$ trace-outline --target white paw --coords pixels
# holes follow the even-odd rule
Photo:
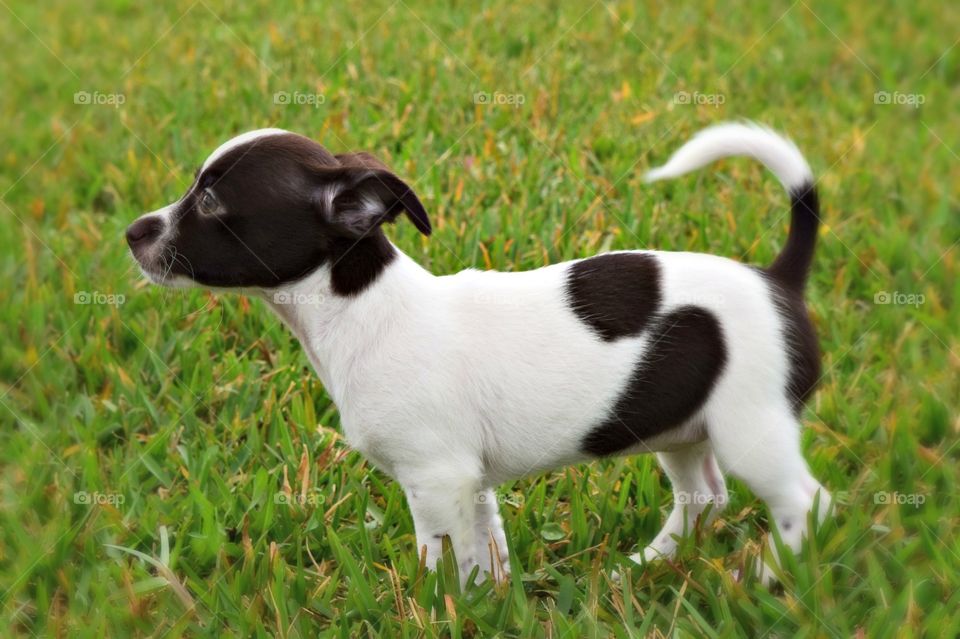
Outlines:
[[[672,559],[676,550],[676,543],[670,543],[665,545],[651,544],[644,548],[643,553],[643,558],[646,563],[650,563],[664,559]],[[640,563],[640,557],[637,553],[630,556],[636,563]]]

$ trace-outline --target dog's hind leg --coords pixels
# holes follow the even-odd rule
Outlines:
[[[768,505],[771,516],[785,546],[797,554],[808,531],[808,516],[815,503],[819,503],[818,519],[822,521],[829,509],[830,497],[826,490],[812,475],[802,455],[800,443],[800,424],[784,401],[783,405],[754,406],[744,403],[725,411],[712,411],[707,418],[707,427],[711,443],[721,467],[746,483],[749,488]],[[761,562],[758,566],[759,578],[769,584],[773,579],[772,569]],[[775,547],[771,546],[772,556],[777,559]]]
[[[708,441],[704,441],[676,451],[658,453],[657,458],[671,482],[674,495],[673,508],[661,530],[643,552],[643,557],[646,561],[673,556],[677,548],[676,537],[690,533],[698,519],[709,507],[711,520],[725,505],[728,497],[724,479],[719,469]],[[630,558],[639,564],[641,559],[639,554],[634,554]]]

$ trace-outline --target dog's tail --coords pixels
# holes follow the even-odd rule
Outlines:
[[[774,279],[790,289],[801,291],[805,285],[814,253],[819,222],[819,201],[810,167],[798,149],[792,142],[766,127],[752,123],[726,123],[707,128],[699,133],[673,154],[666,164],[647,173],[645,178],[648,182],[682,175],[719,159],[731,156],[749,156],[759,161],[774,173],[789,193],[792,217],[786,245],[767,270]]]

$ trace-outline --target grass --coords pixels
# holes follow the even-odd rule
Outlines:
[[[5,628],[13,636],[489,636],[956,636],[960,593],[958,399],[960,395],[958,162],[960,122],[957,118],[960,13],[954,7],[886,2],[708,3],[456,3],[441,10],[413,0],[318,4],[106,1],[37,3],[3,0],[0,176],[0,477],[0,585]],[[424,241],[408,223],[389,230],[401,248],[438,274],[467,268],[527,269],[609,249],[645,247],[712,252],[766,265],[784,241],[786,198],[775,181],[752,162],[730,161],[692,177],[648,187],[639,178],[698,128],[741,116],[769,123],[795,137],[819,176],[826,223],[808,293],[825,354],[821,388],[805,413],[804,449],[816,476],[840,498],[841,508],[789,565],[782,593],[727,576],[756,553],[767,522],[763,505],[734,480],[731,506],[715,524],[684,543],[676,561],[632,569],[618,585],[607,574],[655,534],[671,502],[669,485],[652,458],[636,457],[568,468],[505,486],[504,511],[515,571],[508,586],[459,589],[451,570],[425,575],[416,555],[412,523],[399,488],[348,448],[339,434],[338,415],[295,341],[260,304],[240,297],[158,290],[141,282],[121,238],[128,221],[177,197],[209,150],[238,131],[274,124],[312,136],[334,150],[370,149],[416,186],[434,220],[435,235]],[[478,91],[515,104],[474,104]],[[875,303],[880,292],[899,293],[892,304]],[[277,91],[305,104],[278,104]]]

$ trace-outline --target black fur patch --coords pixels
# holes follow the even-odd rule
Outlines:
[[[383,270],[396,256],[396,251],[381,230],[377,229],[358,242],[353,240],[339,239],[332,243],[330,260],[332,264],[331,284],[335,293],[346,296],[355,295],[374,282]]]
[[[232,149],[201,171],[172,217],[177,231],[166,252],[174,259],[170,274],[186,276],[203,285],[222,287],[254,287],[271,288],[300,279],[325,264],[331,264],[333,291],[343,295],[355,295],[371,284],[395,256],[395,251],[378,225],[391,220],[405,210],[423,233],[430,233],[429,219],[412,190],[373,158],[365,154],[332,155],[317,142],[295,134],[277,134],[258,138]],[[200,201],[206,188],[211,190],[219,204],[217,215],[210,215],[201,210]],[[370,203],[382,203],[381,215]],[[359,210],[348,204],[358,202],[365,205]]]
[[[612,341],[621,337],[637,335],[646,328],[661,304],[660,271],[656,258],[651,255],[642,253],[615,253],[597,256],[577,262],[569,270],[566,291],[570,307],[579,318],[588,325],[605,341]]]
[[[815,390],[821,374],[821,367],[819,343],[802,294],[793,289],[782,286],[778,281],[768,277],[774,302],[785,327],[785,340],[789,357],[789,372],[786,390],[794,411],[798,415],[807,401]]]
[[[648,350],[636,368],[625,390],[605,420],[594,428],[584,439],[582,447],[587,453],[597,456],[614,454],[680,425],[690,419],[706,401],[725,365],[727,354],[721,328],[717,319],[705,309],[694,306],[684,306],[660,318],[651,332]]]
[[[790,190],[791,208],[791,222],[787,240],[781,252],[767,270],[768,274],[783,287],[797,291],[802,291],[807,280],[812,262],[816,244],[819,222],[819,197],[814,184],[805,184]]]

